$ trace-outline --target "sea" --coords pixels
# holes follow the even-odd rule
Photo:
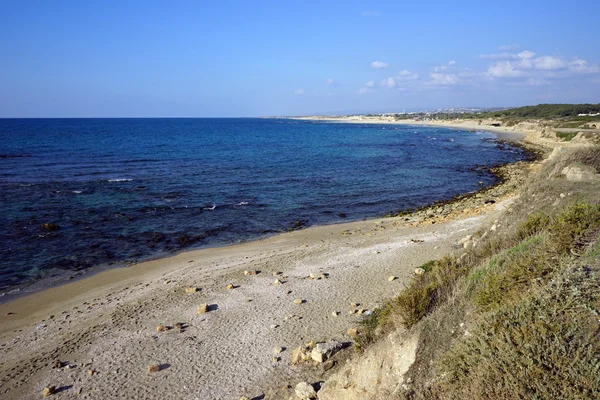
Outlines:
[[[485,168],[527,159],[529,155],[519,147],[499,142],[493,133],[432,127],[388,124],[333,123],[275,118],[157,119],[0,119],[0,300],[107,268],[118,267],[191,249],[232,244],[305,227],[376,217],[449,199],[496,183],[498,179]]]

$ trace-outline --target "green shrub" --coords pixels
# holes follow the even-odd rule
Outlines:
[[[526,220],[520,224],[517,230],[516,234],[517,240],[522,240],[530,236],[538,234],[544,228],[549,224],[550,220],[548,216],[541,213],[536,213],[528,216]]]
[[[548,227],[553,246],[553,251],[560,255],[564,254],[576,247],[578,239],[582,238],[587,230],[600,227],[600,204],[592,205],[582,202],[578,202],[561,213],[554,219]]]
[[[515,304],[507,304],[496,312],[484,316],[475,329],[465,336],[448,351],[441,361],[438,374],[444,378],[434,388],[434,397],[448,399],[582,399],[600,398],[600,325],[596,308],[598,304],[598,275],[586,268],[582,268],[547,288],[524,298]]]

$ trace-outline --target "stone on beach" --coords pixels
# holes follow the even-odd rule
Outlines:
[[[280,285],[283,283],[278,279],[277,278],[274,282],[274,285]]]
[[[197,313],[198,315],[207,313],[208,311],[208,304],[201,304],[197,306]]]
[[[304,303],[306,301],[302,299],[295,299],[294,302],[294,304],[300,305]]]
[[[42,395],[45,397],[47,397],[56,393],[56,387],[54,386],[48,386],[43,389]]]
[[[168,327],[164,325],[159,325],[156,327],[156,331],[159,332],[163,332],[168,330]]]
[[[185,293],[195,293],[199,291],[199,288],[195,287],[187,287],[189,288],[185,288]]]
[[[342,347],[342,344],[336,341],[332,341],[324,343],[317,343],[315,347],[311,350],[311,358],[316,361],[320,363],[324,362],[329,358]]]
[[[295,389],[295,393],[298,398],[304,400],[316,399],[317,398],[317,394],[313,387],[313,386],[306,382],[301,382],[296,385]]]
[[[395,280],[398,278],[395,276],[389,276],[388,281],[390,281],[390,282]]]
[[[358,336],[358,330],[354,328],[350,328],[347,330],[347,334],[349,337],[354,339],[355,338]]]
[[[417,275],[423,275],[426,271],[422,268],[417,268],[414,270],[414,274]]]
[[[273,351],[275,355],[282,353],[285,349],[286,348],[282,347],[276,346],[278,347],[275,347]]]
[[[235,286],[233,284],[229,283],[226,287],[226,289],[230,290],[235,288]]]
[[[244,273],[244,275],[249,276],[253,275],[257,275],[258,273],[258,271],[252,270],[245,270]]]
[[[151,373],[158,372],[160,371],[160,365],[156,364],[152,364],[147,366],[147,371]]]
[[[311,359],[311,349],[305,346],[301,346],[295,349],[294,349],[292,353],[291,362],[293,365],[302,363],[307,361]]]

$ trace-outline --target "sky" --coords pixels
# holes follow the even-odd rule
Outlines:
[[[409,111],[447,107],[503,107],[547,103],[600,103],[600,1],[596,0],[527,0],[494,2],[478,0],[444,1],[287,0],[191,1],[18,1],[0,1],[0,117],[224,117],[359,113]]]

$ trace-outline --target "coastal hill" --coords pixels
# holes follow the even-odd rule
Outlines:
[[[328,380],[318,394],[321,400],[404,398],[409,399],[507,399],[542,398],[587,399],[600,397],[600,378],[596,370],[600,357],[599,321],[600,297],[597,290],[600,279],[600,151],[595,134],[575,145],[557,135],[550,140],[542,131],[557,120],[537,121],[537,135],[529,135],[553,149],[543,161],[536,163],[517,192],[513,202],[495,221],[457,242],[457,250],[420,266],[404,290],[362,321],[356,343],[359,355]],[[486,117],[502,118],[549,115],[562,118],[584,110],[594,113],[599,107],[541,106],[492,113]]]

